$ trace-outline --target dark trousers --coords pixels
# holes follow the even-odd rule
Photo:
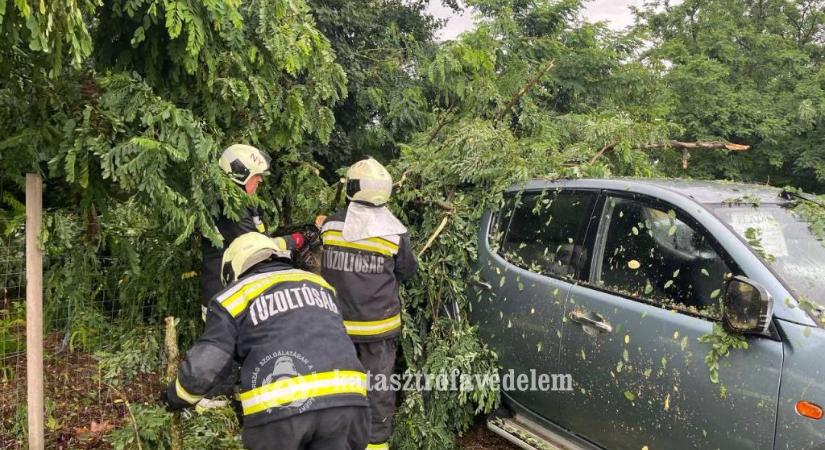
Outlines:
[[[387,389],[385,390],[369,390],[368,397],[370,405],[371,421],[370,444],[382,444],[388,442],[392,431],[392,422],[396,407],[396,392]],[[355,343],[358,356],[366,371],[374,377],[380,375],[385,377],[388,385],[390,378],[394,373],[397,345],[396,337],[375,342],[363,343]]]
[[[242,434],[243,446],[250,450],[363,450],[367,447],[369,432],[369,411],[367,407],[340,407],[311,411],[255,427],[244,428]]]

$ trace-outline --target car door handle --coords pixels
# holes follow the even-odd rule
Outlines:
[[[588,312],[578,309],[570,312],[569,316],[572,321],[582,324],[582,325],[591,327],[603,333],[612,333],[613,327],[603,318],[596,313]]]
[[[480,280],[476,279],[472,279],[472,284],[483,290],[488,291],[492,290],[492,286],[490,283]]]

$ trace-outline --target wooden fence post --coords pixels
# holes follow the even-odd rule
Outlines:
[[[44,381],[43,352],[43,255],[38,243],[42,224],[42,196],[43,188],[41,175],[30,173],[26,175],[26,325],[27,396],[28,437],[30,450],[44,450]]]
[[[167,359],[166,378],[166,382],[168,383],[176,380],[179,362],[180,358],[179,354],[177,333],[175,321],[175,317],[171,316],[165,318],[165,340],[164,338]],[[179,412],[173,413],[171,435],[171,450],[182,450],[181,418]]]

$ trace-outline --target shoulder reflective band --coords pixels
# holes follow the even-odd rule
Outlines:
[[[386,239],[375,237],[352,242],[344,240],[340,231],[334,230],[330,230],[322,232],[322,240],[324,245],[336,246],[374,252],[387,256],[392,256],[398,253],[399,248],[398,245]]]
[[[389,318],[377,321],[343,321],[348,335],[368,336],[373,335],[379,335],[396,329],[401,327],[401,318],[400,314],[398,314]]]
[[[365,373],[356,371],[337,371],[325,372],[283,379],[240,394],[244,415],[251,415],[272,408],[288,405],[294,402],[307,400],[313,398],[335,395],[350,394],[366,396],[367,390],[367,377]]]
[[[204,396],[200,396],[194,395],[185,390],[181,384],[178,378],[176,378],[175,385],[176,395],[183,400],[191,404],[198,403]]]
[[[386,443],[376,444],[370,444],[369,443],[365,450],[389,450],[389,444],[385,442]]]
[[[256,276],[243,281],[238,285],[218,297],[218,300],[225,309],[229,312],[232,317],[236,317],[245,310],[250,300],[256,297],[268,289],[278,284],[286,282],[299,282],[303,281],[313,283],[329,290],[335,292],[334,288],[325,281],[321,276],[308,272],[297,270],[289,270],[273,273],[266,273],[264,277]]]

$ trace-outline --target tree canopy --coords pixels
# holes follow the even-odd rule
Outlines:
[[[498,207],[505,186],[534,177],[680,176],[733,179],[825,192],[825,3],[821,0],[686,0],[677,5],[658,0],[636,10],[636,25],[622,32],[582,20],[582,0],[467,0],[464,6],[476,10],[477,26],[454,40],[439,42],[434,37],[441,23],[427,14],[425,0],[224,0],[0,1],[0,173],[0,215],[20,220],[23,174],[31,170],[45,175],[47,215],[43,243],[52,260],[47,273],[47,304],[53,313],[69,310],[71,326],[81,348],[88,330],[154,321],[166,314],[178,314],[195,329],[200,239],[220,240],[213,226],[218,213],[232,217],[249,201],[261,205],[272,224],[304,223],[333,208],[340,169],[367,154],[386,163],[397,181],[392,208],[410,227],[413,244],[421,256],[421,275],[403,291],[405,329],[402,342],[405,371],[488,373],[496,370],[495,355],[477,340],[473,326],[445,311],[466,311],[476,252],[475,229],[483,209]],[[497,403],[496,391],[408,393],[398,413],[394,445],[403,449],[447,449],[478,413],[491,410]],[[274,171],[257,200],[241,195],[214,164],[221,150],[235,141],[256,145],[274,155]],[[750,151],[694,150],[685,170],[682,152],[669,147],[671,140],[731,142],[750,146]],[[113,294],[117,320],[109,324],[96,302],[104,290]]]

